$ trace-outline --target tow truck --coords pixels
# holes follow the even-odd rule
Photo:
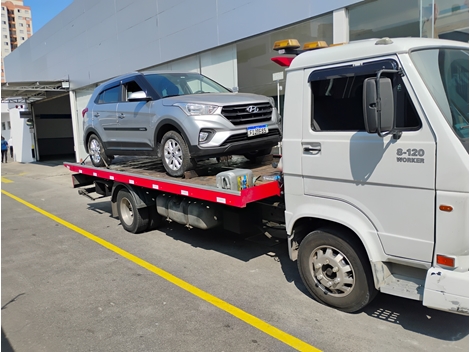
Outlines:
[[[95,192],[102,197],[111,197],[112,211],[128,232],[139,232],[158,228],[165,219],[201,229],[221,228],[242,233],[249,224],[271,221],[285,226],[289,256],[296,262],[304,284],[317,301],[345,312],[354,312],[362,309],[380,292],[416,300],[431,308],[468,315],[469,304],[468,221],[469,217],[468,196],[469,179],[468,136],[468,44],[446,40],[419,38],[381,38],[330,46],[323,42],[306,43],[301,49],[298,41],[292,39],[275,42],[274,49],[279,53],[272,60],[286,68],[286,78],[281,167],[273,168],[270,164],[280,162],[276,157],[256,165],[236,159],[208,164],[195,175],[181,179],[168,178],[157,160],[134,158],[115,162],[108,168],[97,168],[85,163],[64,163],[73,173],[73,183],[80,193],[89,197]]]

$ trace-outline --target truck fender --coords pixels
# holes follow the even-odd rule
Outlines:
[[[316,229],[310,228],[305,220],[317,222],[321,222],[321,227],[328,223],[334,225],[338,224],[351,230],[356,235],[363,245],[367,253],[370,262],[381,262],[386,260],[386,256],[379,238],[376,227],[368,217],[356,207],[342,200],[311,196],[309,202],[296,207],[290,211],[285,211],[286,225],[286,229],[288,236],[289,254],[292,260],[296,260],[297,250],[301,240],[304,236]],[[287,208],[289,209],[288,203]]]
[[[156,206],[156,193],[141,187],[137,187],[127,184],[115,182],[112,189],[111,194],[112,214],[113,218],[118,216],[116,200],[117,200],[117,195],[122,188],[126,188],[131,194],[134,198],[137,208],[144,208],[150,206]]]

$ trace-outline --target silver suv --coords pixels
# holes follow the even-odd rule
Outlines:
[[[177,177],[194,168],[198,160],[229,155],[243,155],[251,160],[270,153],[272,148],[280,141],[281,135],[278,123],[278,114],[272,98],[252,94],[234,93],[210,79],[197,73],[155,72],[129,74],[115,78],[102,84],[95,89],[86,108],[82,112],[84,119],[84,145],[91,158],[93,165],[101,167],[109,164],[116,155],[153,155],[161,157],[165,169],[169,175]]]

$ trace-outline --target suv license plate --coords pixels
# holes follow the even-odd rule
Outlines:
[[[247,133],[248,137],[251,137],[263,134],[267,134],[269,131],[267,125],[259,125],[261,126],[256,126],[248,127],[247,129]]]

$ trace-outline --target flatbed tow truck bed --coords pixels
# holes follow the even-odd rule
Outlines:
[[[159,158],[153,157],[124,157],[120,156],[115,158],[108,168],[94,167],[91,162],[79,163],[71,163],[65,162],[64,166],[74,173],[90,176],[97,179],[112,181],[155,190],[160,192],[164,192],[227,205],[242,208],[249,203],[275,196],[281,196],[281,187],[277,181],[263,181],[262,176],[275,174],[276,170],[272,165],[272,161],[277,159],[271,156],[265,157],[261,163],[254,163],[242,157],[234,157],[230,160],[218,162],[212,159],[199,163],[196,170],[184,178],[177,178],[167,175]],[[221,172],[235,169],[248,169],[252,171],[255,180],[253,186],[239,191],[217,188],[216,175]],[[82,186],[79,177],[73,177],[74,187]]]

